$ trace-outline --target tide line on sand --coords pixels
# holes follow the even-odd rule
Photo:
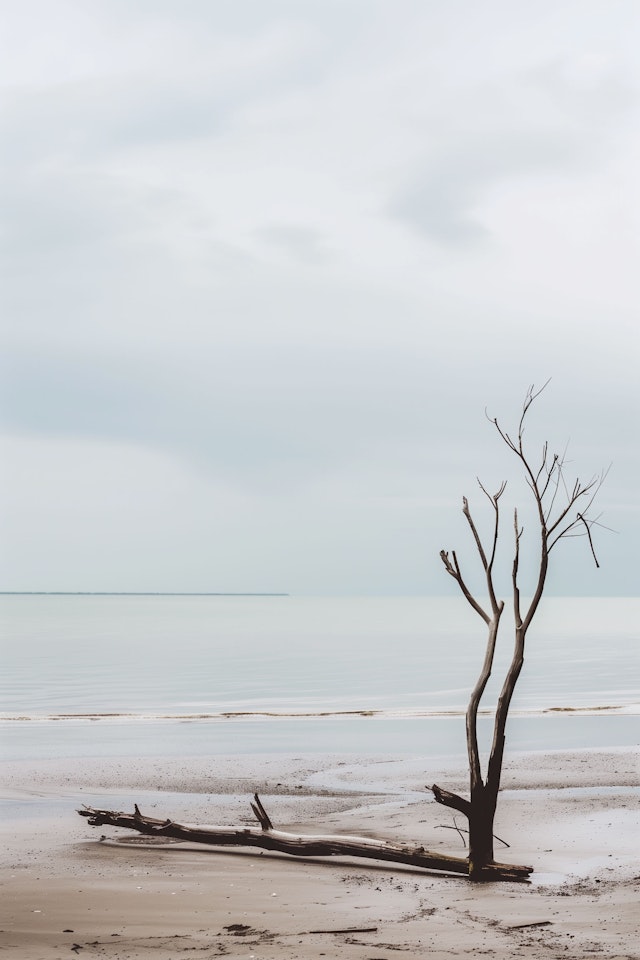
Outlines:
[[[304,710],[229,710],[205,712],[156,712],[92,711],[37,713],[0,713],[0,722],[15,723],[19,722],[90,721],[178,721],[182,720],[197,721],[254,720],[303,719],[318,719],[335,717],[385,719],[444,719],[450,717],[458,718],[465,716],[465,709],[390,709],[364,708],[345,710],[340,709]],[[611,715],[633,716],[640,715],[640,703],[558,706],[511,710],[511,716],[530,717],[567,714],[576,716]],[[490,708],[480,708],[478,716],[492,716],[494,711]]]

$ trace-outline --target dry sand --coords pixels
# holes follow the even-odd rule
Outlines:
[[[638,752],[618,751],[518,755],[509,759],[495,832],[512,845],[495,849],[501,860],[535,865],[534,882],[472,885],[466,879],[353,860],[300,860],[254,851],[223,852],[177,843],[146,844],[125,830],[91,827],[73,811],[84,802],[131,811],[136,800],[144,812],[181,821],[236,824],[250,822],[249,797],[257,788],[277,827],[313,832],[344,832],[418,841],[426,847],[460,854],[463,849],[450,812],[434,803],[423,786],[434,781],[453,789],[464,789],[463,771],[438,759],[261,756],[240,758],[66,761],[6,764],[2,767],[5,847],[1,866],[0,955],[23,960],[51,960],[70,956],[160,960],[225,956],[258,960],[333,957],[362,960],[392,960],[398,956],[446,958],[483,955],[498,958],[640,958]]]

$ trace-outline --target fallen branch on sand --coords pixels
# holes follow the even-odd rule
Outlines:
[[[92,826],[110,825],[134,830],[149,836],[164,837],[216,846],[252,846],[300,857],[348,856],[397,863],[425,869],[465,875],[469,873],[469,859],[431,852],[420,846],[356,836],[324,835],[298,835],[275,829],[257,793],[250,805],[261,827],[232,827],[185,824],[143,816],[136,804],[134,814],[85,807],[77,811],[81,816],[86,817]],[[531,867],[492,862],[484,868],[483,877],[488,880],[526,880],[532,871]]]

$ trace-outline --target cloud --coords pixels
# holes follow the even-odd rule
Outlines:
[[[439,432],[441,443],[446,443],[446,424],[439,427],[426,374],[434,361],[427,358],[411,361],[403,354],[386,358],[363,348],[335,352],[328,348],[230,347],[217,351],[213,343],[197,357],[187,354],[162,364],[158,358],[119,358],[31,351],[6,355],[2,381],[2,403],[6,430],[16,434],[94,438],[160,449],[244,489],[291,489],[323,475],[345,470],[351,462],[379,456],[378,451],[403,446],[419,431]]]
[[[310,264],[326,262],[329,254],[324,244],[323,235],[318,231],[308,227],[291,224],[273,224],[259,229],[256,233],[259,239],[276,248],[281,250],[294,259]]]
[[[195,57],[177,71],[171,51],[154,66],[133,61],[111,75],[63,78],[58,83],[21,85],[6,92],[2,123],[6,146],[5,161],[23,167],[27,163],[40,167],[47,156],[73,165],[103,163],[123,151],[217,137],[230,130],[246,103],[275,95],[291,81],[301,82],[300,62],[308,52],[306,39],[300,31],[290,30],[270,32],[254,41],[214,40],[211,46],[201,48],[201,40],[196,39]]]
[[[615,72],[579,64],[558,61],[502,77],[499,85],[466,90],[449,102],[449,117],[424,135],[429,144],[420,161],[420,169],[396,194],[388,207],[390,213],[405,221],[434,242],[463,246],[488,239],[491,231],[484,220],[484,208],[493,188],[514,182],[545,181],[551,186],[585,174],[605,158],[608,132],[628,116],[637,103],[637,94],[629,80],[621,80]]]
[[[117,554],[132,549],[125,579],[135,589],[136,571],[149,564],[149,577],[171,588],[193,541],[192,575],[211,562],[221,580],[227,558],[236,589],[249,556],[254,586],[277,566],[276,589],[423,590],[426,541],[436,540],[477,471],[490,484],[511,467],[496,451],[482,408],[510,418],[529,383],[555,377],[531,440],[575,438],[575,458],[589,470],[615,460],[607,502],[623,504],[621,527],[635,511],[637,469],[627,426],[637,414],[635,220],[638,66],[628,3],[603,11],[599,3],[541,3],[517,10],[508,2],[434,4],[356,0],[240,0],[236,3],[100,0],[25,1],[12,10],[0,67],[4,98],[2,207],[3,372],[0,389],[7,443],[17,462],[10,512],[10,553],[16,556],[21,523],[29,528],[30,550],[20,549],[22,584],[37,564],[40,584],[57,574],[56,545],[67,524],[77,549],[65,552],[66,586],[85,576],[88,589],[122,568]],[[38,552],[38,524],[51,531],[47,551]],[[40,480],[55,472],[51,492]]]

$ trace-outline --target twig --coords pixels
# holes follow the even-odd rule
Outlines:
[[[532,927],[538,927],[552,925],[552,921],[545,920],[543,921],[536,921],[523,923],[515,925],[510,925],[509,928],[511,930],[515,930],[527,928]]]
[[[578,513],[577,516],[579,520],[581,520],[584,525],[586,530],[586,534],[588,538],[589,544],[596,567],[599,568],[599,562],[598,562],[593,543],[591,534],[590,527],[582,513]]]
[[[453,824],[454,828],[458,833],[464,845],[466,846],[466,842],[464,838],[461,830],[458,826],[455,817],[453,819]]]
[[[257,792],[254,795],[254,801],[250,804],[253,812],[260,824],[263,831],[268,831],[273,829],[273,825],[261,801]]]
[[[458,826],[454,818],[454,825],[449,825],[441,824],[437,825],[436,824],[437,828],[448,829],[452,829],[456,830],[465,844],[466,846],[466,842],[462,836],[463,832],[467,834],[470,832],[467,829],[458,827]],[[503,844],[505,847],[510,848],[510,844],[499,837],[493,833],[493,838]]]

